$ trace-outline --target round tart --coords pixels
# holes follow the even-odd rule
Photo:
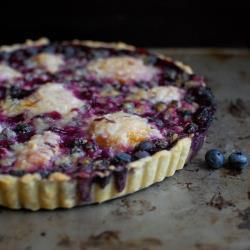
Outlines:
[[[184,165],[201,147],[215,111],[214,96],[205,84],[202,77],[194,74],[189,66],[135,47],[120,43],[107,43],[87,41],[77,41],[50,43],[46,38],[34,42],[28,41],[23,45],[3,46],[0,50],[0,205],[15,209],[24,208],[33,210],[44,209],[67,208],[90,203],[98,203],[140,190],[173,175],[176,170],[182,169]]]

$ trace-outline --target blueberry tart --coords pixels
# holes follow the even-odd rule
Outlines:
[[[46,38],[35,41],[28,41],[24,44],[1,47],[0,52],[0,205],[14,209],[24,208],[32,210],[44,209],[67,208],[90,203],[98,203],[137,191],[171,176],[193,157],[202,145],[215,111],[214,97],[210,89],[206,86],[202,77],[194,74],[190,67],[172,59],[121,43],[107,43],[88,41],[49,42]]]

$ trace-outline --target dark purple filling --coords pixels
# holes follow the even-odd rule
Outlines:
[[[15,170],[12,166],[0,166],[0,173],[21,176],[29,172],[39,172],[43,178],[47,178],[51,173],[59,171],[68,175],[77,180],[80,200],[86,201],[90,200],[90,189],[93,182],[99,183],[100,187],[105,187],[113,175],[118,191],[122,191],[125,184],[127,172],[126,166],[129,162],[146,157],[164,149],[169,149],[181,138],[193,135],[192,148],[192,156],[196,154],[203,142],[207,130],[213,118],[215,110],[214,98],[210,89],[205,87],[202,76],[190,75],[186,73],[172,62],[161,59],[145,50],[139,48],[135,51],[119,50],[108,48],[91,48],[86,46],[74,45],[69,42],[53,43],[43,46],[21,49],[11,52],[0,52],[0,63],[4,62],[22,73],[23,77],[15,80],[15,84],[10,87],[11,81],[0,82],[0,100],[4,100],[7,96],[16,99],[22,99],[32,94],[39,86],[48,82],[58,82],[63,83],[79,98],[86,102],[86,111],[76,110],[78,114],[73,124],[57,126],[57,122],[63,117],[55,111],[31,118],[24,113],[13,117],[7,117],[0,112],[0,123],[4,124],[8,129],[3,130],[0,136],[0,158],[4,159],[10,150],[10,146],[17,142],[22,143],[28,141],[35,133],[35,120],[39,118],[44,119],[48,125],[47,129],[60,135],[61,141],[60,147],[63,155],[80,154],[79,158],[73,165],[61,164],[37,169],[36,167],[26,171]],[[160,130],[165,139],[161,140],[153,139],[141,143],[134,149],[129,149],[119,152],[112,149],[100,147],[83,129],[86,119],[95,115],[102,115],[123,110],[125,112],[134,114],[137,109],[143,110],[141,116],[147,119]],[[91,59],[125,55],[142,58],[146,64],[160,68],[160,74],[149,82],[138,81],[131,84],[121,84],[113,80],[106,84],[97,79],[91,79],[85,74],[75,74],[78,70],[83,68]],[[176,85],[186,90],[182,102],[182,106],[178,107],[176,101],[167,105],[162,103],[153,104],[146,100],[136,101],[125,101],[126,96],[132,91],[133,85],[144,89],[168,85]],[[66,64],[55,74],[51,74],[42,69],[38,69],[31,64],[29,59],[40,52],[63,54]],[[109,86],[119,92],[119,96],[101,96],[104,87]],[[196,87],[186,87],[186,81],[196,82]],[[198,105],[198,109],[194,113],[191,109],[194,105]],[[115,170],[109,170],[110,163],[115,166]]]

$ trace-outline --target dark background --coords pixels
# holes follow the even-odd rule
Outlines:
[[[117,41],[119,40],[139,46],[156,47],[249,47],[250,43],[250,13],[248,5],[238,1],[224,3],[220,1],[213,3],[210,1],[171,1],[165,0],[142,1],[130,0],[102,1],[98,0],[78,1],[71,0],[54,2],[51,0],[50,2],[38,1],[27,2],[19,1],[16,3],[12,1],[0,3],[0,20],[1,30],[0,43],[3,44],[21,42],[27,38],[35,39],[42,36],[46,36],[53,40],[63,40],[76,38],[109,41]]]

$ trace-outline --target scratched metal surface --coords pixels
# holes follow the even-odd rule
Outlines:
[[[206,142],[196,158],[181,171],[164,181],[138,193],[100,205],[94,205],[65,210],[33,212],[23,211],[10,211],[0,207],[0,250],[18,249],[31,250],[56,249],[181,249],[250,249],[250,175],[249,168],[240,173],[236,173],[226,169],[211,171],[204,166],[203,160],[205,151],[212,147],[217,147],[228,153],[236,149],[240,149],[250,153],[250,55],[248,50],[225,50],[169,49],[163,51],[176,58],[192,65],[195,71],[206,76],[207,82],[213,89],[217,97],[218,103],[217,119],[213,124]]]

